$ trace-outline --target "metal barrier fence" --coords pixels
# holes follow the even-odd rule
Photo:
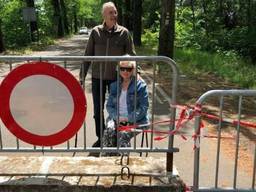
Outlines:
[[[253,118],[249,115],[254,115],[255,115],[255,108],[256,90],[213,90],[207,92],[200,97],[196,102],[198,109],[197,109],[199,113],[196,113],[195,118],[195,134],[199,136],[201,131],[200,129],[203,116],[202,110],[206,104],[207,99],[217,99],[217,103],[219,103],[215,112],[219,114],[212,119],[218,122],[216,126],[217,135],[216,150],[216,163],[212,170],[208,167],[207,173],[208,171],[207,180],[211,180],[215,183],[210,186],[202,187],[200,177],[203,177],[204,181],[207,178],[203,176],[200,169],[200,165],[202,165],[203,161],[200,157],[200,150],[202,150],[204,146],[201,142],[200,137],[195,138],[195,145],[199,145],[194,152],[194,175],[192,191],[255,191],[256,162],[256,144],[254,139],[253,143],[252,156],[253,157],[246,159],[246,164],[250,164],[253,166],[253,170],[249,170],[249,175],[251,175],[251,184],[247,184],[245,187],[241,182],[245,180],[244,176],[239,174],[240,167],[238,162],[242,156],[241,153],[239,156],[239,150],[242,146],[241,141],[241,132],[245,126],[250,126],[253,131],[255,127],[255,122],[250,122]],[[227,123],[234,128],[235,136],[233,140],[234,141],[233,146],[229,144],[229,149],[233,149],[234,162],[230,161],[229,164],[232,164],[234,170],[230,170],[222,164],[226,162],[221,158],[222,153],[221,150],[223,146],[221,144],[225,138],[222,138],[222,134]],[[248,98],[252,100],[250,106],[251,108],[250,114],[246,113],[249,109],[243,108],[243,102],[248,101]],[[236,99],[233,103],[237,103],[228,107],[230,108],[228,109],[223,108],[227,103],[227,99]],[[223,179],[223,175],[227,175],[231,179],[229,183],[222,184],[221,181]],[[228,114],[231,115],[230,112],[235,112],[235,117],[226,117],[225,110],[228,110]],[[247,117],[248,115],[250,119],[246,121],[241,118],[243,117]],[[208,154],[210,149],[205,149]],[[254,108],[254,114],[251,113]],[[211,179],[210,175],[214,175]],[[235,108],[233,110],[229,109],[231,108]],[[208,156],[205,153],[204,156]],[[235,120],[231,119],[235,118]]]
[[[170,98],[165,98],[174,105],[176,104],[176,97],[178,78],[178,70],[174,61],[167,57],[157,56],[132,56],[128,57],[122,56],[99,56],[95,57],[81,56],[44,56],[40,57],[36,56],[0,56],[0,62],[4,62],[0,65],[4,66],[9,65],[9,69],[10,71],[22,62],[39,61],[48,61],[53,63],[57,63],[68,69],[72,72],[74,69],[79,70],[82,62],[87,61],[91,61],[93,65],[97,65],[101,61],[110,61],[114,62],[123,61],[127,61],[148,62],[152,64],[152,80],[147,81],[152,85],[151,92],[150,120],[152,123],[150,126],[151,131],[155,131],[155,126],[153,123],[155,119],[155,101],[157,98],[156,92],[157,89],[155,79],[157,62],[160,62],[168,64],[172,71],[172,76],[171,74],[172,81],[170,89],[172,90]],[[70,152],[74,153],[81,152],[137,152],[141,153],[144,152],[161,152],[167,154],[166,169],[167,173],[172,173],[173,169],[173,152],[178,152],[178,149],[173,147],[173,136],[168,136],[168,141],[164,147],[154,146],[153,139],[153,134],[150,134],[149,145],[143,146],[144,137],[142,139],[141,147],[137,147],[138,143],[135,136],[133,141],[133,146],[128,148],[122,148],[116,147],[110,148],[106,148],[101,145],[101,147],[88,147],[87,139],[91,136],[86,134],[88,128],[85,121],[82,129],[71,139],[64,145],[64,144],[56,146],[46,147],[32,146],[25,143],[16,138],[14,146],[7,146],[9,142],[6,141],[7,137],[10,142],[10,137],[14,136],[5,132],[2,125],[0,132],[0,152]],[[176,110],[174,107],[170,107],[169,114],[164,114],[170,117],[171,122],[175,122],[175,116]],[[176,123],[171,123],[168,127],[169,130],[173,130]],[[92,105],[92,103],[88,103],[87,105]],[[146,135],[142,135],[147,139]],[[78,144],[78,138],[80,144]]]

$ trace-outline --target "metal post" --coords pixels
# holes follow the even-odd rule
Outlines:
[[[194,152],[194,171],[193,186],[193,190],[197,190],[199,187],[199,175],[200,159],[200,120],[201,122],[200,116],[196,116],[195,119],[195,135],[197,136],[194,142],[195,147]]]

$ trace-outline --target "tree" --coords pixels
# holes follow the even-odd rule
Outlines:
[[[193,32],[195,33],[196,32],[195,27],[196,29],[195,25],[195,21],[196,23],[195,18],[195,9],[194,0],[191,0],[191,8],[192,12],[193,26]]]
[[[5,51],[4,43],[3,39],[2,28],[2,22],[0,17],[0,52],[1,54],[4,50]]]
[[[58,27],[57,28],[56,30],[57,32],[57,37],[63,37],[64,35],[64,26],[63,21],[61,15],[61,8],[59,0],[51,0],[52,6],[53,6],[54,14],[54,26]]]
[[[61,18],[63,22],[63,26],[65,34],[69,34],[69,26],[67,16],[66,6],[64,0],[60,0],[61,14]]]
[[[123,2],[118,0],[113,0],[113,2],[115,5],[117,9],[118,13],[118,23],[122,25],[123,25],[122,21],[123,23],[123,7],[122,9]]]
[[[4,37],[5,48],[16,48],[21,46],[25,46],[29,43],[32,42],[28,33],[28,29],[21,16],[21,11],[23,7],[24,9],[24,1],[12,0],[13,1],[7,0],[1,0],[0,2],[1,6],[0,10],[1,12],[0,16],[2,23],[1,22],[1,27],[2,33]]]
[[[142,0],[134,0],[133,3],[134,3],[133,6],[134,4],[133,11],[133,18],[134,16],[133,23],[133,36],[134,44],[138,46],[141,46],[141,39],[142,23]]]
[[[160,27],[159,38],[159,42],[158,55],[169,56],[167,57],[173,58],[174,48],[174,43],[175,23],[175,1],[171,0],[162,0],[161,3],[162,3],[161,8],[162,9]]]
[[[74,32],[77,33],[78,31],[78,19],[77,18],[76,5],[73,10],[74,24]]]
[[[2,53],[5,49],[3,38],[2,29],[2,19],[0,15],[0,53]],[[3,7],[3,2],[0,2],[0,11],[2,11]]]
[[[77,8],[78,10],[77,15],[79,19],[79,24],[80,26],[85,25],[91,27],[102,22],[101,10],[102,2],[93,0],[78,0]]]
[[[123,27],[124,25],[127,29],[132,30],[133,26],[132,27],[133,23],[133,18],[131,18],[131,9],[132,5],[131,0],[125,0],[124,8],[123,13],[123,17],[122,17],[123,19],[122,24],[123,22]]]
[[[143,0],[143,27],[147,29],[151,29],[150,28],[155,32],[159,30],[160,23],[159,25],[160,13],[160,2],[158,1],[147,0]]]

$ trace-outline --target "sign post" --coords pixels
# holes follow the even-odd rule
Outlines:
[[[23,20],[28,23],[29,23],[29,29],[30,37],[32,42],[37,41],[35,40],[39,41],[39,33],[37,25],[36,16],[36,11],[34,7],[26,7],[25,9],[24,7],[22,11],[23,15]],[[37,39],[36,37],[37,34]]]

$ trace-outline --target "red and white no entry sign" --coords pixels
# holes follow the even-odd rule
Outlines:
[[[7,75],[1,84],[0,89],[0,116],[3,122],[8,129],[12,133],[18,138],[30,144],[44,146],[51,146],[56,145],[68,140],[79,130],[83,123],[86,113],[86,100],[84,92],[76,79],[68,71],[57,65],[45,62],[34,62],[30,63],[24,64],[16,68]]]

